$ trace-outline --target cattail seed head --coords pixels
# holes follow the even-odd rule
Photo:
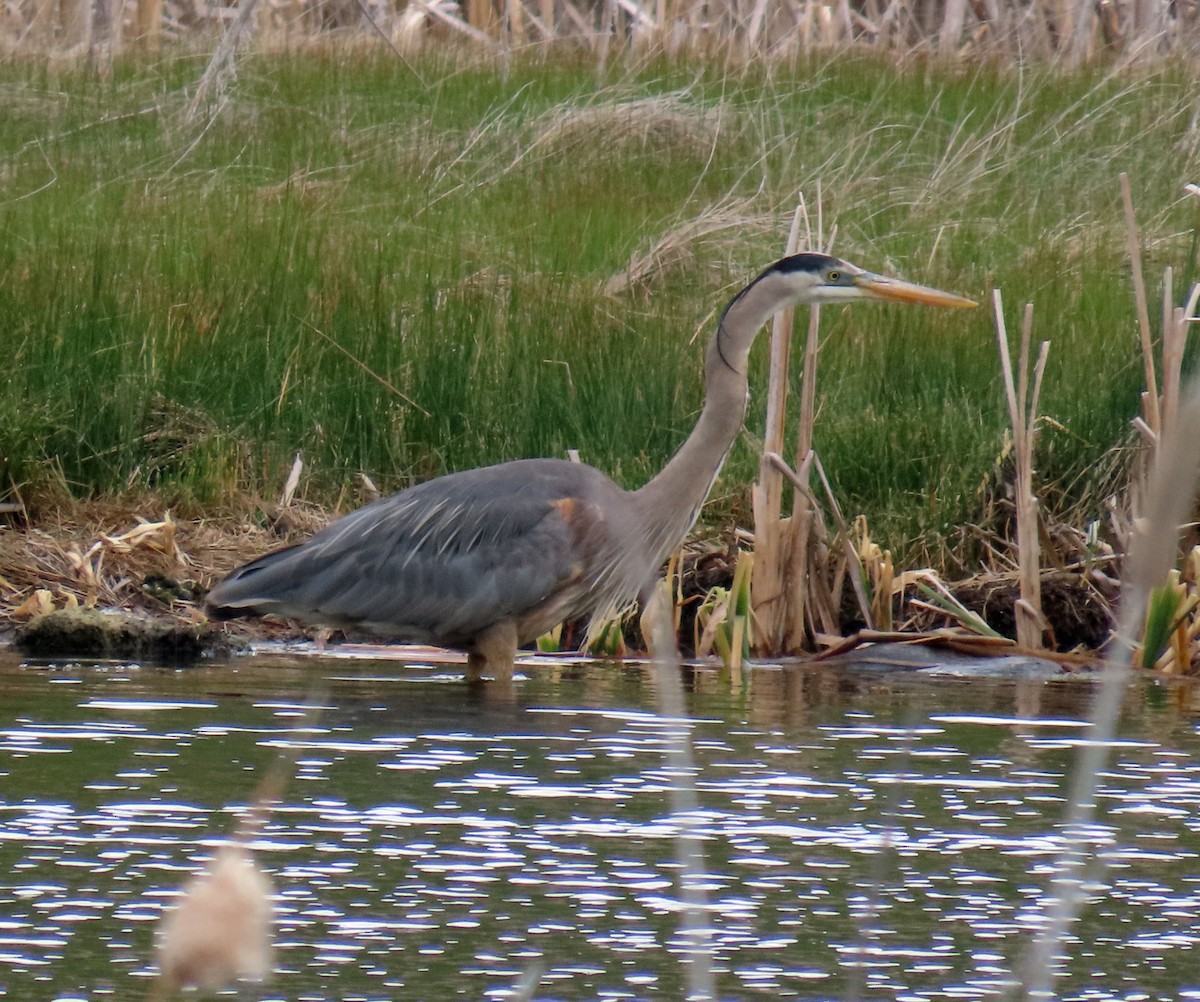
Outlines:
[[[182,899],[163,919],[158,944],[158,965],[163,986],[168,993],[184,988],[219,989],[238,979],[265,980],[271,969],[271,886],[246,847],[238,842],[221,846],[208,868],[185,886]]]

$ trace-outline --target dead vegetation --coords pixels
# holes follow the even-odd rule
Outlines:
[[[568,104],[550,110],[531,124],[534,135],[522,154],[523,159],[551,156],[571,155],[576,163],[585,163],[589,156],[607,157],[625,147],[649,147],[699,158],[709,156],[720,135],[722,122],[722,107],[693,102],[686,91],[646,96],[611,99],[608,93],[602,91],[584,105]],[[597,136],[603,136],[603,143],[597,143]]]
[[[754,200],[729,197],[707,207],[670,228],[653,241],[648,248],[634,252],[625,268],[611,277],[604,285],[604,294],[615,297],[632,290],[644,290],[670,273],[692,261],[698,249],[707,243],[719,240],[722,248],[728,251],[732,240],[746,240],[771,230],[773,221],[769,214],[756,210]]]
[[[201,104],[218,91],[234,48],[243,36],[255,36],[262,45],[292,47],[336,34],[391,48],[401,58],[425,48],[461,47],[495,59],[537,46],[569,45],[605,61],[625,47],[639,53],[716,56],[727,60],[790,59],[815,50],[859,46],[904,53],[923,52],[951,58],[1007,57],[1052,59],[1072,66],[1107,55],[1133,60],[1196,52],[1200,10],[1194,0],[1166,4],[1145,0],[1022,0],[1008,5],[991,0],[799,0],[793,2],[714,0],[259,0],[204,4],[193,0],[26,0],[7,3],[0,18],[0,42],[8,51],[32,51],[84,58],[101,65],[123,46],[152,47],[224,33],[227,42],[198,93]]]
[[[58,611],[117,609],[171,622],[186,630],[205,623],[197,603],[214,581],[241,563],[268,550],[305,537],[328,520],[319,509],[296,505],[285,507],[245,505],[243,509],[200,519],[177,519],[161,507],[161,499],[144,497],[93,502],[78,502],[39,514],[35,524],[28,524],[22,510],[0,516],[0,560],[0,632],[7,632]],[[98,650],[112,650],[107,641]]]

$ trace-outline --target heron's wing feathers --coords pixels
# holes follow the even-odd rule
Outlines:
[[[581,499],[575,486],[553,478],[530,477],[516,485],[460,475],[432,481],[370,505],[331,525],[305,543],[270,554],[234,572],[209,595],[209,604],[217,609],[279,613],[337,625],[360,625],[374,632],[460,644],[500,619],[528,617],[530,611],[546,604],[569,607],[587,565],[599,547],[605,524],[599,508]]]

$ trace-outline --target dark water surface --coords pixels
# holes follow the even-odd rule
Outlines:
[[[249,999],[326,1000],[503,998],[523,972],[540,965],[542,999],[681,998],[674,824],[651,668],[581,663],[527,667],[512,696],[467,691],[454,669],[342,660],[255,658],[179,671],[122,666],[33,667],[0,658],[0,996],[19,1000],[142,999],[150,982],[153,928],[177,888],[235,822],[281,747],[295,749],[298,773],[256,847],[275,884],[278,905],[276,977],[242,994]],[[1059,841],[1065,784],[1091,696],[1090,682],[969,680],[764,666],[750,671],[739,688],[717,670],[685,670],[716,934],[715,959],[722,997],[965,999],[997,997],[1027,950]],[[1107,866],[1094,868],[1062,999],[1200,999],[1200,740],[1191,690],[1141,682],[1130,690],[1092,834]],[[313,692],[324,709],[315,723],[303,723],[303,705]]]

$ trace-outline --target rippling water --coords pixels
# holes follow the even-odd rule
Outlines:
[[[278,906],[276,975],[246,997],[297,1000],[503,998],[525,971],[543,970],[539,999],[681,998],[674,823],[666,795],[675,778],[664,764],[665,722],[656,715],[653,674],[647,667],[582,664],[529,666],[512,697],[467,691],[454,669],[363,662],[255,658],[179,671],[121,666],[38,667],[0,660],[0,991],[14,999],[141,999],[149,983],[154,925],[184,879],[234,826],[280,749],[296,756],[295,778],[255,848],[274,882]],[[723,997],[978,999],[1001,993],[1028,947],[1059,841],[1066,773],[1082,736],[1091,686],[1087,682],[958,680],[806,669],[755,668],[738,688],[716,670],[686,671],[719,983]],[[1146,683],[1131,689],[1091,835],[1106,865],[1089,872],[1088,905],[1076,929],[1063,999],[1200,999],[1200,746],[1191,689]],[[314,720],[303,709],[313,697],[324,708]]]

